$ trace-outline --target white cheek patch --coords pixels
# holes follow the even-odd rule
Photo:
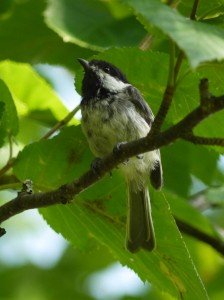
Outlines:
[[[108,74],[101,70],[99,70],[99,75],[102,81],[103,87],[111,91],[115,91],[113,92],[119,91],[123,89],[129,85],[129,84],[123,82]]]

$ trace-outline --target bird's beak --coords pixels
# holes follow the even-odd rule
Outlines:
[[[76,59],[79,61],[79,62],[83,67],[85,71],[89,70],[90,66],[89,68],[89,62],[88,61],[81,58]]]

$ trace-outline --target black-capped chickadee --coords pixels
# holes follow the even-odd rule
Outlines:
[[[82,127],[89,144],[90,148],[94,155],[100,158],[112,152],[115,146],[125,142],[129,142],[144,137],[149,133],[154,117],[150,108],[143,98],[138,90],[128,82],[126,78],[118,68],[107,62],[99,60],[93,60],[89,62],[83,59],[78,59],[84,69],[85,74],[82,83],[82,99],[81,103],[82,121]],[[155,238],[153,224],[151,214],[151,208],[149,194],[147,186],[149,177],[153,187],[157,189],[161,187],[163,182],[161,161],[159,150],[155,150],[130,159],[125,163],[119,165],[125,176],[128,188],[128,205],[127,228],[127,237],[126,246],[129,251],[134,252],[138,251],[141,247],[151,251],[155,246]]]

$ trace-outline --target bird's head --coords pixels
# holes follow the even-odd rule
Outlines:
[[[78,61],[83,67],[85,74],[82,83],[82,93],[83,97],[87,99],[96,98],[102,98],[106,96],[104,95],[117,93],[121,90],[128,85],[128,81],[122,72],[116,67],[110,63],[100,60],[92,60],[89,62],[86,60],[79,58]]]

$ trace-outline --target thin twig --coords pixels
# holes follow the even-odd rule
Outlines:
[[[12,159],[13,155],[13,138],[11,133],[10,132],[8,136],[9,144],[9,156],[8,161],[10,161]]]
[[[0,171],[0,177],[2,177],[7,171],[11,169],[14,163],[15,159],[15,158],[10,159],[12,160],[8,160],[8,161],[4,167],[2,167],[2,169]]]
[[[196,14],[199,3],[199,0],[195,0],[193,6],[190,17],[191,20],[195,20],[196,18]]]
[[[68,123],[74,116],[78,111],[80,108],[79,104],[78,106],[77,106],[70,112],[69,113],[66,117],[53,126],[40,140],[47,139],[50,137],[58,130]]]
[[[58,130],[67,124],[73,117],[78,111],[80,108],[80,106],[78,105],[70,112],[68,114],[65,118],[60,121],[43,136],[40,140],[44,140],[49,138],[50,137]],[[13,138],[10,138],[9,143],[9,150],[10,148],[9,155],[10,159],[8,161],[5,166],[1,169],[0,170],[0,177],[2,176],[13,167],[16,157],[12,157],[12,144],[11,139]]]
[[[195,134],[188,134],[183,136],[183,139],[190,142],[194,144],[203,145],[219,146],[224,147],[224,138],[203,137],[194,135]]]
[[[224,241],[221,240],[217,238],[211,236],[188,224],[176,218],[175,217],[176,223],[177,225],[180,230],[181,231],[211,246],[212,247],[221,254],[224,255]]]
[[[181,49],[177,58],[174,70],[174,81],[176,87],[177,85],[177,80],[180,69],[185,55],[184,54],[184,53]]]

